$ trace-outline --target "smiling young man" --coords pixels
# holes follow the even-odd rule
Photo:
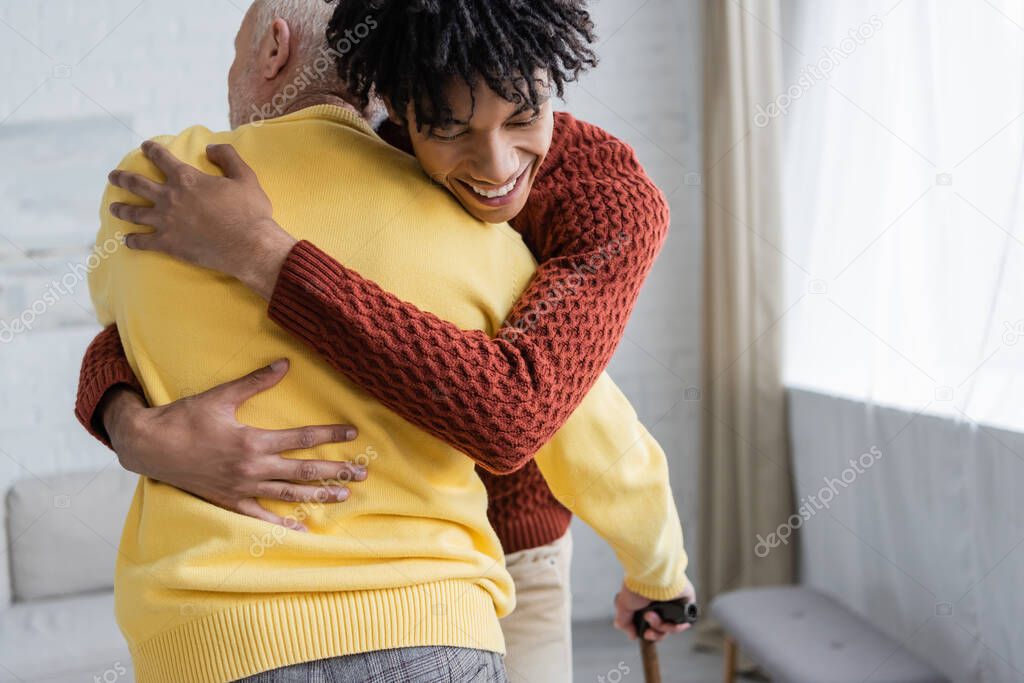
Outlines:
[[[515,44],[546,21],[577,28],[553,34],[551,57],[530,56],[546,66],[528,81],[495,73],[515,74],[512,54],[491,54],[461,63],[463,73],[437,78],[452,61],[410,52],[401,57],[383,35],[362,41],[345,64],[358,99],[372,87],[388,96],[399,137],[388,136],[415,153],[422,167],[475,217],[491,224],[511,217],[542,265],[507,317],[500,336],[463,329],[385,291],[341,263],[321,242],[296,241],[309,226],[285,232],[270,219],[271,198],[277,216],[279,197],[267,197],[243,162],[226,147],[213,147],[211,157],[229,169],[230,178],[216,178],[176,164],[155,145],[146,152],[167,172],[171,196],[150,180],[119,171],[111,181],[155,201],[155,210],[118,204],[111,209],[122,218],[158,227],[158,233],[133,235],[129,246],[160,251],[234,276],[270,302],[270,317],[297,339],[310,343],[324,360],[402,416],[473,457],[491,495],[488,513],[507,553],[507,564],[520,589],[520,608],[501,624],[511,647],[510,669],[534,680],[563,680],[571,668],[568,603],[569,513],[544,482],[534,455],[580,404],[616,346],[639,289],[668,227],[664,199],[638,166],[633,151],[601,130],[552,111],[548,90],[558,93],[569,70],[560,69],[559,50],[577,55],[577,70],[587,60],[589,17],[574,3],[463,2],[436,7],[442,20],[421,27],[408,18],[408,3],[375,3],[374,23],[394,30],[391,41],[415,35],[431,46],[430,30],[471,33],[457,14],[468,7],[471,21],[488,12],[506,12],[524,22]],[[234,421],[235,404],[213,391],[192,400],[148,409],[130,391],[106,389],[136,382],[112,327],[86,358],[79,414],[87,425],[106,425],[122,457],[136,470],[243,513],[278,522],[280,506],[257,504],[255,498],[308,498],[320,489],[286,480],[318,481],[321,462],[282,478],[280,459],[263,450],[258,458],[234,446],[231,437],[247,429]],[[234,122],[250,108],[236,105],[238,93],[268,78],[280,88],[287,44],[276,21],[267,35],[256,32],[261,58],[253,65],[238,61],[232,71]],[[626,630],[632,610],[691,589],[686,583],[659,587],[629,579],[618,597],[618,623]],[[653,497],[642,497],[620,522],[640,528],[661,517],[666,480]],[[333,17],[332,31],[342,31],[369,8],[354,1],[343,3]],[[234,481],[211,482],[206,476],[226,463],[243,465]],[[619,403],[628,424],[613,439],[629,452],[632,410]],[[630,496],[627,485],[612,488],[606,506],[621,509]],[[264,371],[251,387],[268,388],[284,374],[281,369]],[[416,62],[423,81],[410,82],[401,75]],[[642,478],[665,472],[655,456],[646,458],[656,470],[634,474]],[[592,439],[581,458],[610,446]],[[514,280],[498,285],[518,292],[526,280]],[[338,215],[331,222],[357,221],[357,216]],[[579,481],[583,468],[563,473]],[[622,552],[618,531],[608,538]],[[329,489],[339,499],[350,492]],[[655,637],[676,630],[664,626]],[[374,268],[358,269],[370,278]]]
[[[543,101],[539,113],[526,108],[510,108],[509,101],[490,88],[472,88],[466,83],[456,82],[445,89],[445,97],[455,114],[453,120],[438,128],[421,129],[417,127],[415,111],[411,104],[408,114],[414,131],[411,136],[413,152],[425,172],[435,181],[445,186],[464,205],[474,206],[472,214],[488,223],[504,223],[517,217],[524,207],[551,146],[554,121],[548,97]],[[497,151],[487,147],[500,145]],[[538,78],[543,84],[544,76],[539,74]],[[479,163],[480,158],[487,159],[486,163]]]
[[[412,151],[428,176],[448,189],[476,217],[489,223],[511,222],[525,207],[552,142],[554,121],[549,95],[538,94],[535,110],[525,105],[517,107],[489,87],[481,84],[474,88],[465,82],[458,80],[447,85],[444,92],[445,101],[450,110],[450,118],[433,125],[420,124],[413,104],[409,103],[404,116],[398,116],[390,106],[392,122],[403,127],[409,138]],[[550,89],[544,73],[535,74],[538,89],[543,93]]]

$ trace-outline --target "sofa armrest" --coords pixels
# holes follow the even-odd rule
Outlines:
[[[10,553],[10,592],[14,602],[59,598],[112,588],[119,540],[138,477],[115,466],[110,466],[99,472],[64,473],[43,477],[33,477],[15,482],[5,499]]]

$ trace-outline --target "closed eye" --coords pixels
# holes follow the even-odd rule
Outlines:
[[[439,141],[446,142],[454,141],[462,137],[468,133],[464,130],[457,133],[446,135],[438,131],[431,130],[429,134],[431,138]]]
[[[527,120],[511,122],[507,125],[517,128],[526,128],[531,126],[535,124],[540,120],[540,116],[538,115]]]

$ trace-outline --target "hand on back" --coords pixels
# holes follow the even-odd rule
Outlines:
[[[167,178],[162,184],[137,173],[117,169],[109,174],[110,183],[148,202],[151,206],[114,202],[109,208],[112,215],[127,222],[151,228],[151,232],[129,234],[125,244],[132,249],[161,252],[190,264],[214,270],[236,278],[266,299],[270,300],[280,268],[296,241],[273,220],[273,205],[263,190],[255,173],[231,145],[210,145],[207,151],[208,158],[224,172],[223,176],[208,174],[176,158],[166,147],[148,140],[142,147],[143,153]]]
[[[281,453],[354,440],[358,432],[350,425],[324,425],[282,430],[263,430],[238,423],[235,412],[248,399],[275,386],[287,374],[288,362],[283,360],[200,394],[157,407],[147,407],[143,398],[132,390],[120,387],[113,389],[99,410],[114,448],[124,468],[181,489],[228,510],[284,526],[305,530],[258,504],[259,498],[301,503],[333,503],[345,501],[350,496],[349,484],[367,479],[366,469],[348,462],[285,458]]]

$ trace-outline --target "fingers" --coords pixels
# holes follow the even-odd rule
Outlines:
[[[262,437],[266,442],[266,453],[279,453],[287,451],[307,449],[326,444],[350,442],[356,438],[358,433],[355,427],[348,425],[325,425],[321,426],[310,426],[299,428],[262,432]]]
[[[649,611],[644,614],[644,618],[647,623],[649,628],[644,632],[644,639],[654,642],[658,642],[665,636],[662,632],[663,622],[656,612]]]
[[[168,180],[191,174],[199,175],[200,171],[176,158],[167,148],[160,144],[152,141],[145,141],[141,147],[143,153],[157,168],[161,170]]]
[[[651,642],[660,642],[670,635],[680,633],[690,628],[691,624],[676,624],[665,622],[655,611],[647,611],[643,616],[649,627],[644,631],[643,638]],[[636,640],[638,635],[633,624],[633,612],[617,606],[614,624],[616,628],[626,633],[631,640]]]
[[[108,179],[111,184],[115,186],[126,190],[140,197],[155,203],[162,194],[165,187],[161,184],[153,181],[146,177],[136,173],[119,170],[114,170],[108,175]]]
[[[298,460],[286,458],[276,457],[274,463],[267,468],[266,478],[307,482],[317,482],[342,484],[354,481],[358,482],[366,480],[368,474],[366,469],[349,462],[339,462],[312,460]]]
[[[251,168],[241,157],[232,145],[221,144],[219,145],[208,145],[207,150],[207,158],[222,170],[226,177],[237,179],[256,177]]]
[[[116,202],[109,205],[109,212],[116,218],[131,223],[156,228],[156,213],[153,207],[147,207]]]
[[[280,526],[299,531],[308,532],[308,528],[294,520],[288,520],[267,510],[260,505],[255,499],[250,498],[239,501],[236,507],[236,512]]]
[[[658,632],[651,630],[645,631],[644,639],[653,642],[660,642],[672,635],[687,630],[691,626],[688,624],[682,624],[678,628],[668,632]]]
[[[274,362],[238,379],[228,382],[213,388],[208,393],[217,394],[237,406],[256,395],[271,388],[280,382],[287,373],[289,366],[288,359],[279,359]]]
[[[146,233],[134,233],[126,236],[124,242],[125,246],[133,250],[148,251],[159,250],[158,241],[158,235],[155,233],[144,234]]]
[[[683,632],[689,628],[691,624],[677,624],[666,622],[654,611],[647,611],[644,616],[649,626],[644,635],[644,639],[654,642],[659,642],[670,635]]]
[[[329,503],[342,502],[348,499],[350,492],[348,488],[337,486],[315,486],[278,481],[269,481],[259,483],[256,488],[257,497],[296,503]]]

